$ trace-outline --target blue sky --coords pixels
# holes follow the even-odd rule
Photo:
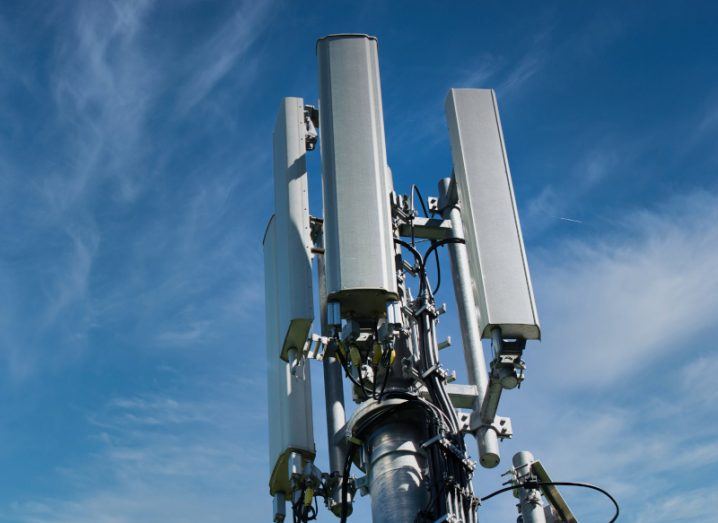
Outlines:
[[[507,394],[499,413],[513,417],[515,439],[504,446],[501,470],[480,474],[475,485],[482,495],[498,487],[504,467],[515,450],[532,449],[557,480],[593,481],[614,491],[628,522],[708,521],[718,500],[714,470],[718,459],[716,317],[718,306],[718,46],[715,36],[718,11],[710,2],[480,2],[445,4],[437,2],[147,2],[3,2],[0,8],[0,492],[0,522],[109,523],[268,521],[267,472],[261,237],[271,210],[271,131],[281,96],[317,97],[315,38],[335,32],[364,32],[379,36],[388,154],[398,190],[416,182],[429,195],[451,167],[442,103],[449,87],[493,87],[497,93],[545,339],[527,351],[528,378],[521,390]],[[566,493],[578,513],[603,522],[609,507],[590,495]],[[495,499],[481,509],[485,521],[507,521],[514,517],[511,497]],[[309,162],[313,212],[320,214],[319,160],[315,154]],[[316,439],[320,454],[325,449],[322,402],[315,396]],[[444,352],[446,364],[464,375],[459,346]],[[446,319],[440,332],[459,340],[456,322]],[[453,306],[450,289],[443,285],[442,299]],[[367,500],[361,501],[356,514],[367,515]],[[317,367],[314,382],[318,394],[322,381]]]

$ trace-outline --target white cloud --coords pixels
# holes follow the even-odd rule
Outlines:
[[[679,492],[667,492],[662,495],[657,495],[645,503],[643,510],[635,518],[636,523],[699,523],[714,520],[715,516],[715,507],[718,502],[718,491],[712,486],[686,490]]]
[[[715,311],[718,306],[718,209],[718,199],[714,194],[698,192],[679,198],[657,210],[631,213],[624,216],[614,235],[558,244],[536,256],[535,281],[544,334],[543,346],[536,350],[550,352],[551,368],[547,370],[557,386],[593,386],[614,383],[640,374],[642,370],[659,361],[678,345],[685,351],[702,347],[700,335],[715,327]]]
[[[87,230],[71,230],[67,232],[73,244],[65,259],[58,260],[58,269],[52,281],[52,288],[49,293],[45,313],[44,323],[46,327],[56,321],[59,315],[69,307],[85,301],[89,286],[89,280],[95,255],[97,251],[100,239],[97,231],[93,229]],[[91,311],[84,311],[85,315],[90,315]],[[89,321],[89,317],[84,318]]]
[[[89,188],[109,179],[115,183],[121,198],[132,199],[137,195],[142,178],[141,162],[145,153],[142,139],[145,132],[146,117],[160,89],[161,72],[151,66],[149,57],[140,44],[146,26],[146,17],[152,5],[149,1],[118,3],[85,2],[78,4],[72,20],[68,24],[69,32],[59,33],[52,89],[58,124],[68,145],[67,158],[70,173],[65,168],[44,179],[44,189],[47,199],[56,208],[63,209],[77,202]]]
[[[547,386],[551,377],[534,369],[529,389],[516,394],[506,412],[513,418],[515,438],[501,445],[505,463],[509,463],[511,454],[519,450],[530,450],[540,459],[554,481],[577,481],[593,483],[610,491],[621,505],[621,521],[706,521],[700,517],[706,514],[694,504],[692,486],[698,483],[707,486],[715,483],[710,472],[718,463],[718,427],[713,421],[718,413],[718,405],[685,390],[686,379],[699,365],[691,362],[683,365],[677,363],[673,372],[656,372],[634,387],[629,379],[616,386],[567,394]],[[580,520],[605,521],[611,510],[610,502],[597,493],[562,486],[561,491]],[[492,501],[479,513],[488,521],[505,519],[512,511],[510,495],[499,502]],[[497,488],[502,480],[496,472],[479,471],[478,479],[482,494]],[[718,357],[712,356],[703,361],[708,372],[716,363]],[[686,498],[685,507],[676,501]]]
[[[683,368],[680,374],[681,386],[681,393],[693,397],[696,402],[707,405],[714,404],[718,404],[718,389],[712,385],[718,373],[718,354],[710,354],[690,361],[690,363]],[[710,346],[715,344],[706,342]]]
[[[229,129],[219,129],[213,115],[194,115],[190,137],[177,110],[210,105],[200,102],[232,100],[255,79],[257,71],[250,64],[250,46],[263,31],[270,2],[243,2],[230,7],[231,12],[194,35],[189,53],[183,43],[155,39],[155,23],[161,9],[189,9],[188,5],[168,7],[148,0],[125,2],[80,2],[65,10],[53,10],[39,17],[49,27],[46,36],[53,52],[38,70],[47,71],[47,81],[27,72],[35,69],[0,52],[0,67],[14,79],[0,86],[0,90],[17,89],[38,99],[41,133],[32,137],[43,152],[29,159],[0,145],[0,199],[4,211],[0,234],[4,246],[0,266],[3,295],[0,299],[0,356],[13,378],[25,380],[41,365],[63,365],[88,348],[89,332],[112,332],[112,338],[133,347],[159,346],[185,349],[216,341],[219,324],[236,326],[261,300],[261,278],[257,278],[259,244],[242,221],[245,209],[261,207],[268,179],[249,185],[248,180],[268,162],[264,148],[258,153],[255,143],[266,140],[249,132],[257,123],[225,115],[228,103],[220,103]],[[223,137],[185,163],[187,143],[201,142],[211,132]],[[37,123],[23,114],[8,113],[8,128],[34,128]],[[20,35],[7,32],[0,18],[0,40],[15,48]]]
[[[518,449],[529,449],[542,461],[555,481],[587,481],[609,489],[622,505],[622,521],[706,521],[710,513],[691,489],[694,484],[713,485],[710,472],[718,463],[718,426],[714,422],[718,409],[712,378],[718,370],[718,355],[712,353],[711,333],[715,332],[715,315],[718,293],[718,195],[706,192],[695,192],[643,211],[618,212],[613,218],[616,225],[610,233],[570,241],[562,240],[534,256],[534,281],[539,290],[537,299],[545,336],[542,345],[527,349],[528,375],[524,388],[503,400],[502,414],[513,417],[514,440],[503,445],[504,462]],[[602,520],[610,514],[610,503],[597,494],[569,488],[560,489],[580,519]],[[508,499],[482,509],[486,519],[505,517],[511,507]],[[478,482],[493,484],[500,482],[497,474],[482,472]]]

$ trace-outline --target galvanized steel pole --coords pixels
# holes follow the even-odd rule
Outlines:
[[[518,492],[519,503],[518,507],[522,517],[522,523],[546,523],[546,519],[539,489],[531,489],[519,487]],[[515,469],[516,479],[522,482],[532,475],[531,470],[531,466],[534,461],[534,456],[529,452],[524,451],[516,453],[513,457],[513,465]]]
[[[323,367],[327,429],[327,436],[330,474],[338,480],[328,503],[329,508],[337,515],[341,513],[341,478],[346,454],[344,445],[340,444],[337,436],[346,423],[343,383],[343,371],[340,363],[334,355],[326,354],[323,360]],[[330,334],[327,323],[327,300],[325,262],[323,252],[317,254],[317,269],[320,304],[321,331],[323,336],[329,336]],[[323,232],[318,235],[317,247],[322,251],[324,247]]]
[[[484,400],[488,385],[488,374],[479,331],[478,309],[475,304],[466,245],[461,243],[453,243],[448,245],[450,257],[452,278],[461,331],[463,348],[469,383],[476,386],[477,394],[474,411],[478,412]],[[453,238],[464,238],[464,230],[456,191],[451,178],[444,178],[439,183],[439,202],[443,219],[450,219]],[[500,458],[497,434],[492,428],[480,427],[475,434],[482,466],[492,468],[499,464]]]

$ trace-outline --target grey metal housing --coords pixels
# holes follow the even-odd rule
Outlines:
[[[479,311],[479,321],[482,338],[490,338],[492,328],[499,327],[504,338],[540,339],[540,330],[514,193],[494,91],[486,89],[451,89],[446,101],[446,113],[449,129],[454,170],[459,196],[459,203],[464,224],[475,298]]]
[[[279,492],[291,495],[290,480],[288,469],[289,454],[295,452],[307,459],[313,459],[315,452],[312,417],[311,380],[309,365],[303,365],[293,374],[288,363],[279,358],[279,350],[281,342],[279,327],[279,303],[287,297],[278,285],[278,239],[276,235],[276,218],[272,217],[267,227],[263,243],[265,278],[266,353],[267,364],[269,440],[270,492],[273,496]]]
[[[274,188],[277,243],[276,247],[277,281],[283,291],[282,298],[279,302],[279,321],[278,328],[281,334],[281,357],[287,361],[287,353],[290,348],[301,350],[306,340],[314,317],[313,300],[310,222],[308,204],[308,187],[306,165],[306,130],[304,103],[302,98],[288,97],[283,99],[279,109],[274,130],[273,145]]]
[[[342,316],[379,317],[385,314],[385,302],[397,298],[397,290],[389,197],[393,186],[387,165],[376,39],[365,35],[332,35],[319,40],[317,46],[319,66],[320,126],[324,206],[324,227],[327,291],[328,299],[341,302]]]

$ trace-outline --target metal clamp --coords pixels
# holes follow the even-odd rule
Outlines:
[[[484,423],[476,411],[470,416],[470,428],[471,432],[475,432],[483,428],[489,429],[494,431],[499,439],[503,440],[512,438],[513,434],[511,419],[509,417],[495,416],[491,423]]]
[[[313,106],[309,105],[305,105],[304,109],[304,113],[306,132],[305,136],[306,150],[311,152],[315,149],[318,137],[317,127],[319,126],[318,110]]]

